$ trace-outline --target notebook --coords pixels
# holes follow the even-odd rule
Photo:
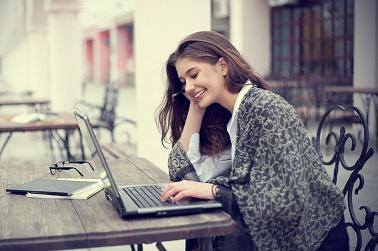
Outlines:
[[[30,123],[38,121],[41,121],[55,119],[59,118],[58,113],[46,112],[44,113],[24,113],[13,116],[11,120],[12,123],[23,124]]]
[[[93,160],[95,164],[95,171],[103,181],[105,186],[105,194],[108,200],[110,200],[114,208],[121,218],[127,218],[145,215],[154,216],[182,215],[203,212],[203,211],[222,207],[221,203],[214,200],[210,200],[190,199],[174,203],[166,202],[161,202],[159,198],[166,184],[153,184],[123,185],[117,186],[112,176],[111,169],[106,160],[96,137],[88,116],[75,107],[74,114],[78,122],[81,133],[88,147]],[[126,168],[123,175],[128,175]]]
[[[103,189],[103,183],[101,179],[81,179],[79,180],[93,181],[97,181],[96,185],[92,185],[80,190],[75,192],[71,195],[66,196],[60,195],[46,194],[32,193],[28,192],[25,197],[32,198],[55,199],[62,199],[79,200],[83,200],[87,199],[91,197]],[[64,178],[67,180],[77,180],[75,179],[70,179]]]
[[[14,186],[6,189],[7,192],[22,194],[33,193],[37,194],[58,195],[65,196],[69,196],[82,190],[87,189],[98,184],[98,182],[94,181],[85,181],[69,180],[53,179],[49,179],[39,178],[23,184]]]

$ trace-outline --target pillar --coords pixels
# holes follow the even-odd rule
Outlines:
[[[78,18],[78,13],[80,10],[80,0],[48,0],[46,3],[48,31],[49,66],[46,70],[50,72],[51,103],[53,111],[67,111],[71,112],[74,105],[80,97],[82,76],[82,58],[81,49],[82,51],[80,24]]]
[[[165,71],[165,61],[178,45],[179,41],[189,34],[197,31],[210,29],[210,0],[205,0],[136,0],[135,17],[135,56],[136,86],[137,124],[138,155],[146,158],[150,160],[165,171],[168,170],[167,166],[168,150],[163,147],[160,142],[160,134],[157,129],[155,122],[155,112],[162,99],[164,91]]]
[[[372,88],[378,88],[378,14],[378,2],[375,0],[367,0],[363,1],[354,1],[355,6],[354,13],[354,63],[353,82],[353,86],[357,88],[365,87]],[[377,112],[372,102],[370,105],[369,123],[369,127],[371,138],[376,132],[376,121]],[[354,105],[361,108],[365,111],[360,98],[355,94],[354,101]]]
[[[271,50],[270,17],[270,9],[268,1],[261,1],[239,0],[237,1],[230,1],[230,40],[236,47],[250,64],[257,73],[263,76],[270,74],[271,64]]]

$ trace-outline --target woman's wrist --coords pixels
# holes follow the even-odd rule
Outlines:
[[[201,119],[201,121],[203,116],[204,116],[206,109],[207,108],[203,108],[199,107],[198,103],[192,102],[190,102],[188,113],[188,115],[194,116]]]
[[[217,193],[219,189],[218,186],[219,185],[213,184],[212,184],[211,188],[211,192],[214,200],[217,196]]]
[[[182,145],[185,152],[187,152],[188,151],[190,139],[193,134],[193,133],[197,133],[201,131],[200,130],[202,122],[203,117],[206,109],[203,109],[193,102],[191,102],[189,108],[187,116],[182,133],[180,139],[180,141]]]
[[[191,137],[192,134],[200,131],[201,126],[204,115],[206,109],[203,109],[199,107],[196,107],[196,105],[191,103],[189,109],[184,127],[184,130],[188,132],[188,136]]]

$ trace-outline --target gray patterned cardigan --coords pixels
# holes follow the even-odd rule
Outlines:
[[[239,225],[246,227],[253,244],[247,250],[316,250],[321,244],[330,229],[337,225],[345,208],[342,194],[331,181],[320,161],[318,154],[312,145],[302,122],[297,115],[294,108],[279,96],[269,91],[253,87],[247,93],[240,104],[237,123],[237,135],[235,155],[230,173],[218,177],[208,182],[219,184],[219,190],[216,199],[221,202],[227,211],[237,208],[239,213],[231,212],[232,217],[237,218],[238,214],[242,216]],[[184,179],[197,180],[194,168],[179,143],[176,143],[171,152],[168,160],[170,179],[175,182]]]

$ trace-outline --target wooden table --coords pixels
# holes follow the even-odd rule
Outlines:
[[[339,93],[349,93],[356,94],[354,93],[361,94],[367,94],[378,95],[378,88],[358,88],[350,86],[329,86],[324,88],[326,92]]]
[[[0,108],[3,106],[18,106],[25,105],[30,107],[35,111],[44,111],[48,110],[50,102],[50,100],[48,99],[39,98],[35,98],[27,96],[26,97],[18,96],[16,97],[0,97]]]
[[[58,117],[53,119],[50,119],[28,123],[12,123],[12,119],[13,115],[4,115],[0,117],[0,133],[8,133],[6,138],[0,147],[0,157],[11,137],[13,133],[18,132],[25,132],[46,131],[55,132],[58,130],[64,130],[65,134],[63,137],[56,133],[55,134],[62,143],[66,151],[67,160],[73,159],[72,155],[69,148],[69,137],[70,133],[79,128],[79,127],[73,113],[59,112],[61,113],[56,113]],[[84,153],[83,148],[81,153]]]
[[[49,164],[25,163],[17,163],[0,164],[0,250],[33,250],[82,248],[147,243],[181,239],[225,235],[232,233],[235,229],[235,223],[230,216],[219,209],[201,214],[157,218],[149,217],[125,220],[121,219],[111,205],[106,199],[103,190],[88,200],[70,200],[26,198],[25,196],[5,193],[5,188],[31,180],[38,177],[50,176],[48,168]],[[130,184],[160,182],[168,182],[168,175],[145,159],[133,157],[126,159],[115,159],[109,160],[112,172],[118,184]],[[81,170],[86,177],[93,177],[94,173],[90,169],[83,166]],[[69,171],[65,173],[59,173],[60,177],[73,177],[78,174]]]

